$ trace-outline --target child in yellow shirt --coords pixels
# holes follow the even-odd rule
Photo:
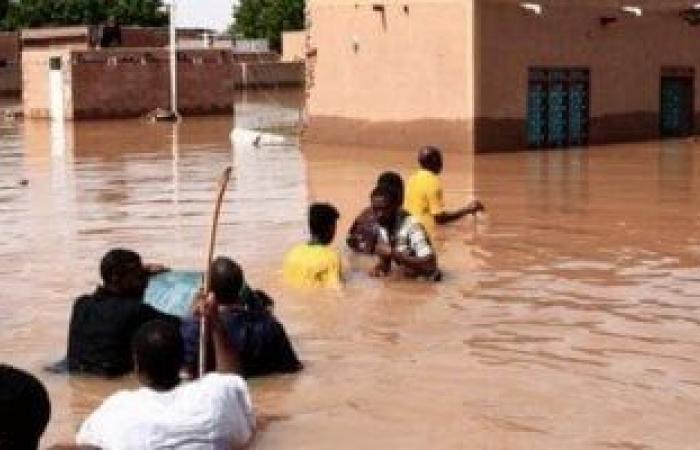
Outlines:
[[[337,222],[339,218],[338,210],[332,205],[325,203],[314,203],[309,209],[309,226],[311,237],[310,242],[303,244],[299,244],[290,250],[285,257],[283,269],[283,275],[286,282],[294,287],[303,288],[337,288],[341,286],[342,282],[341,258],[339,252],[330,246],[335,236]]]

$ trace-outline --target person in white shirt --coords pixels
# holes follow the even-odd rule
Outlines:
[[[192,382],[181,382],[179,373],[182,365],[184,351],[182,338],[177,327],[164,321],[153,321],[142,326],[134,336],[133,347],[136,373],[142,387],[135,390],[118,392],[107,399],[82,425],[76,437],[77,444],[93,446],[106,450],[151,450],[168,449],[197,450],[228,450],[244,447],[252,440],[255,430],[255,418],[247,385],[236,373],[238,365],[236,356],[218,316],[218,306],[211,295],[207,300],[198,302],[198,311],[207,317],[211,329],[216,371]]]

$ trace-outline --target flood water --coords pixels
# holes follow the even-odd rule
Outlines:
[[[407,176],[415,167],[414,152],[321,146],[256,150],[231,147],[232,118],[189,118],[177,127],[132,121],[78,123],[61,129],[42,122],[0,123],[0,288],[0,360],[35,372],[49,387],[54,415],[43,443],[70,442],[80,421],[112,391],[135,384],[133,379],[110,381],[45,374],[41,366],[63,356],[72,300],[79,294],[91,291],[98,282],[98,260],[112,245],[135,248],[149,261],[158,261],[175,268],[202,268],[217,175],[225,165],[234,164],[234,178],[224,206],[217,250],[241,261],[251,284],[269,292],[277,301],[277,310],[307,367],[301,374],[251,381],[251,390],[264,427],[254,448],[547,449],[696,449],[700,440],[700,144],[685,140],[544,152],[526,152],[471,156],[464,153],[447,153],[444,179],[447,204],[457,207],[476,196],[486,204],[489,214],[441,229],[436,240],[446,281],[436,285],[395,279],[376,281],[365,275],[372,262],[346,254],[348,286],[341,292],[294,293],[280,282],[280,265],[286,249],[305,236],[304,209],[308,200],[332,201],[342,210],[342,232],[366,202],[373,181],[382,170],[395,169]],[[298,106],[302,95],[273,93],[245,100],[286,108]]]

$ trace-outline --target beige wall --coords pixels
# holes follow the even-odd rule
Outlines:
[[[49,58],[57,56],[62,58],[62,68],[66,82],[70,82],[70,51],[66,49],[26,50],[22,51],[22,95],[24,116],[28,118],[48,118],[50,105],[49,84]],[[72,110],[70,94],[70,86],[66,86],[64,90],[66,103],[66,118],[72,117]]]
[[[414,147],[428,143],[456,146],[468,145],[468,122],[474,112],[471,107],[472,81],[470,52],[472,21],[472,0],[430,2],[384,3],[385,13],[373,10],[373,3],[333,2],[317,0],[310,4],[311,21],[310,42],[316,54],[306,62],[310,71],[308,113],[310,120],[306,140]]]
[[[478,96],[476,104],[477,120],[477,146],[481,149],[506,149],[523,146],[525,142],[525,123],[528,68],[532,66],[582,66],[591,68],[591,143],[655,138],[658,134],[659,85],[662,66],[690,66],[696,68],[696,76],[700,77],[700,27],[691,27],[679,18],[678,9],[648,10],[639,18],[620,13],[616,8],[593,6],[562,7],[558,2],[546,2],[542,16],[527,13],[512,2],[484,0],[477,3],[477,74]],[[600,25],[600,16],[618,16],[618,22],[604,27]],[[654,2],[667,8],[668,2]]]
[[[305,31],[286,31],[282,33],[282,61],[299,61],[304,60],[305,54],[305,47],[307,32]]]

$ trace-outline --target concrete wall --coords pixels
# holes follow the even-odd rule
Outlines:
[[[305,31],[286,31],[282,33],[282,61],[302,61],[305,57],[305,47],[307,32]]]
[[[661,69],[665,66],[687,66],[696,68],[696,90],[700,83],[700,27],[691,27],[679,18],[680,4],[670,2],[641,2],[648,7],[641,18],[619,12],[617,2],[599,2],[595,6],[581,1],[566,7],[555,1],[544,2],[544,13],[539,16],[526,13],[513,1],[484,0],[477,3],[477,56],[476,147],[481,150],[520,148],[525,145],[525,127],[528,68],[534,66],[581,66],[590,68],[591,116],[590,143],[595,143],[658,138],[659,89]],[[602,27],[599,19],[604,16],[617,17],[619,21]],[[697,128],[700,132],[700,100],[696,96]]]
[[[456,148],[470,147],[469,124],[473,115],[473,66],[471,56],[473,21],[473,0],[424,1],[379,3],[384,9],[378,10],[368,1],[357,2],[312,0],[310,5],[311,21],[310,37],[313,56],[307,60],[309,74],[308,127],[305,138],[310,141],[414,148],[429,143]]]
[[[49,61],[53,57],[60,57],[62,61],[62,69],[66,85],[64,90],[66,102],[66,118],[72,117],[72,108],[70,94],[70,50],[57,48],[41,50],[31,49],[22,51],[22,90],[23,110],[25,118],[50,118]]]

